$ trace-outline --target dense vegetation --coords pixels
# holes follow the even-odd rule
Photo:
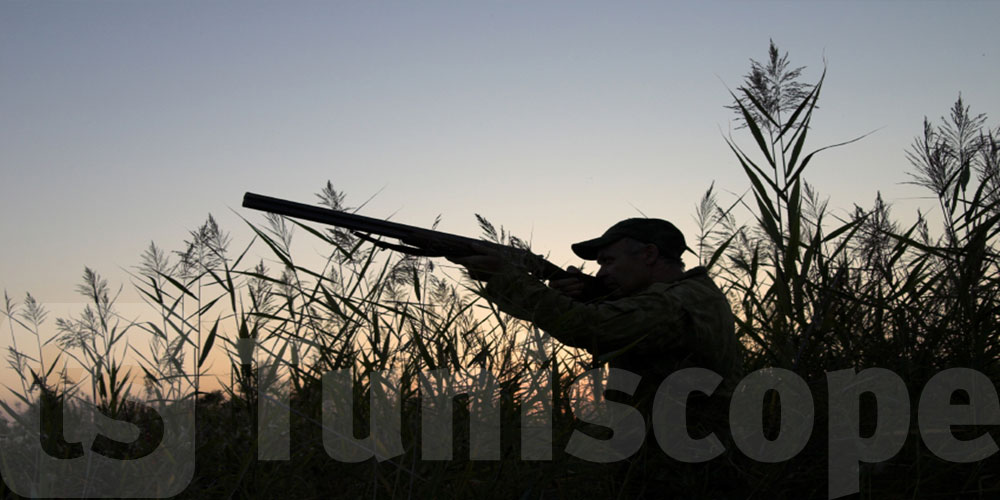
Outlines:
[[[66,405],[68,415],[81,414],[86,399],[111,416],[136,422],[150,418],[136,398],[157,409],[188,402],[197,405],[195,477],[181,496],[388,498],[531,498],[614,497],[621,488],[612,468],[575,459],[562,451],[574,425],[568,387],[589,365],[589,356],[551,341],[532,326],[506,316],[475,295],[472,282],[453,278],[428,259],[393,254],[336,228],[315,228],[277,217],[249,225],[254,241],[234,253],[228,236],[211,218],[174,254],[150,245],[132,279],[156,319],[132,323],[117,316],[112,288],[89,268],[79,289],[91,303],[80,316],[55,320],[58,335],[49,338],[41,332],[48,313],[30,294],[20,303],[6,296],[5,312],[11,326],[10,366],[22,377],[13,393],[29,411],[6,405],[5,438],[21,435],[31,413],[47,405]],[[817,416],[810,444],[794,459],[773,465],[734,459],[721,476],[741,482],[746,497],[810,498],[826,496],[826,372],[844,368],[886,367],[905,380],[913,403],[912,433],[893,459],[861,468],[863,498],[915,498],[996,495],[1000,490],[997,457],[965,465],[939,460],[924,447],[916,429],[916,402],[929,377],[949,367],[968,367],[1000,381],[998,326],[1000,299],[996,239],[1000,226],[1000,128],[992,129],[959,98],[940,124],[928,120],[906,155],[913,168],[910,181],[931,191],[938,201],[941,231],[921,215],[913,225],[900,226],[880,196],[869,209],[857,208],[848,220],[834,220],[817,190],[805,182],[804,173],[813,158],[806,141],[824,82],[808,85],[772,44],[766,61],[754,64],[731,104],[746,134],[749,150],[726,138],[751,186],[743,198],[720,201],[711,187],[695,210],[701,232],[688,238],[732,302],[739,336],[748,349],[747,370],[776,366],[797,372],[812,387]],[[454,460],[422,460],[419,373],[441,369],[465,375],[484,368],[495,377],[502,429],[499,460],[469,460],[468,404],[457,404]],[[332,459],[323,445],[323,373],[352,369],[356,436],[368,436],[368,396],[376,373],[391,374],[400,400],[403,453],[387,460],[347,463]],[[521,389],[547,377],[552,381],[553,457],[549,462],[520,459]],[[225,351],[233,375],[222,391],[204,391],[203,369],[216,351]],[[293,245],[293,231],[318,240],[330,251],[321,265],[303,264]],[[696,496],[713,497],[720,481],[679,468],[673,480]],[[257,421],[283,426],[286,413],[291,445],[260,435]],[[328,183],[318,195],[323,206],[348,210],[345,195]],[[485,239],[519,245],[520,241],[481,219]],[[776,427],[780,405],[773,397],[765,409],[765,423]],[[42,345],[57,342],[63,354],[54,360],[42,357]],[[148,339],[148,346],[126,345],[125,332]],[[957,428],[970,439],[996,427]],[[873,410],[862,405],[863,428],[872,428]],[[44,422],[42,433],[51,438],[60,422]],[[250,263],[252,252],[264,249],[272,257]],[[82,367],[87,375],[74,381],[67,368]],[[36,338],[37,346],[17,345],[17,338]],[[260,452],[287,459],[259,460]],[[124,371],[126,360],[142,370]]]

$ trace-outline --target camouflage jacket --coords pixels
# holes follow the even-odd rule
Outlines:
[[[719,389],[732,388],[742,374],[743,347],[735,336],[733,315],[726,297],[701,266],[686,272],[678,280],[667,283],[655,283],[640,292],[623,298],[593,303],[580,302],[546,286],[518,268],[510,267],[490,278],[486,287],[486,297],[508,314],[531,322],[566,345],[583,348],[595,355],[599,361],[607,361],[613,367],[625,369],[642,376],[639,391],[649,394],[674,370],[689,367],[707,368],[721,375],[725,381]]]

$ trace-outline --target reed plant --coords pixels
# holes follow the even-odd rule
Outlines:
[[[724,282],[737,314],[738,331],[750,350],[747,371],[767,366],[790,369],[805,379],[813,390],[817,418],[811,443],[797,459],[778,466],[752,465],[753,480],[762,490],[797,496],[822,496],[826,442],[825,373],[841,369],[888,368],[907,382],[911,401],[918,401],[922,387],[936,373],[951,367],[973,368],[998,381],[998,326],[997,247],[998,217],[996,195],[998,132],[987,128],[985,115],[972,115],[960,97],[940,126],[925,120],[924,129],[906,155],[913,168],[912,182],[934,192],[943,220],[941,236],[933,237],[923,212],[910,227],[900,227],[879,193],[870,209],[857,208],[847,220],[830,221],[826,203],[802,175],[814,156],[826,148],[847,145],[861,137],[806,153],[806,141],[823,84],[823,76],[814,86],[797,83],[801,68],[792,70],[772,42],[766,63],[754,63],[742,86],[733,94],[733,106],[756,146],[746,150],[733,138],[726,139],[751,184],[752,202],[721,207],[709,189],[696,213],[704,235],[716,243],[700,250],[711,258],[717,278]],[[895,459],[863,469],[867,497],[921,497],[928,494],[985,495],[1000,490],[998,477],[984,473],[985,463],[958,465],[935,458],[920,442],[914,403],[911,436]],[[862,401],[862,432],[874,432],[875,412],[871,401]],[[764,421],[776,430],[780,402],[772,396]],[[733,206],[743,206],[752,218],[750,224],[737,225]],[[990,431],[988,426],[965,430],[971,436]]]

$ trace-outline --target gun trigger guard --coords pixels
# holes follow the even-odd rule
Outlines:
[[[417,247],[389,243],[372,237],[367,234],[355,231],[351,231],[354,235],[361,239],[371,243],[379,248],[397,251],[409,255],[429,257],[440,257],[442,254],[430,250]]]

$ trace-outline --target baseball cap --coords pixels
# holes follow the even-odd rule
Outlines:
[[[624,238],[630,238],[640,242],[654,244],[662,254],[670,258],[679,258],[687,248],[683,234],[671,223],[662,219],[648,218],[631,218],[618,222],[612,226],[600,237],[574,244],[571,247],[574,253],[585,260],[596,260],[600,250]]]

